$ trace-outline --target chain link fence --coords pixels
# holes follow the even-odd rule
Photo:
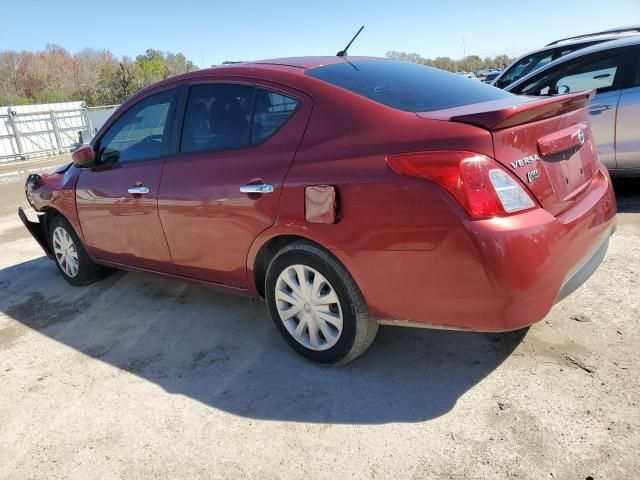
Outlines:
[[[72,151],[83,143],[88,143],[95,133],[117,107],[116,105],[87,108],[83,102],[65,102],[52,104],[28,105],[0,107],[0,162],[23,160],[35,157],[64,153]]]

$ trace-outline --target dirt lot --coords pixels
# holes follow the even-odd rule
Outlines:
[[[117,273],[88,288],[68,286],[22,227],[14,211],[24,202],[24,175],[13,166],[0,166],[0,478],[167,478],[274,478],[640,479],[640,359],[640,181],[616,184],[619,200],[619,226],[604,264],[582,288],[552,310],[546,319],[522,334],[494,335],[382,327],[371,349],[354,363],[340,369],[323,369],[300,359],[279,339],[262,303],[148,275]],[[37,169],[61,162],[57,159],[26,164],[23,168]]]

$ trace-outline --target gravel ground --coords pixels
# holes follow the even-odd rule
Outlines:
[[[68,286],[22,227],[14,211],[24,203],[24,173],[11,164],[0,169],[0,478],[167,478],[275,478],[620,479],[640,479],[639,319],[640,315],[640,182],[629,181],[615,185],[619,199],[618,227],[603,265],[583,287],[553,309],[547,318],[524,332],[496,335],[382,327],[371,349],[354,363],[340,369],[323,369],[300,359],[279,339],[262,302],[214,292],[197,286],[136,273],[117,273],[88,288]],[[21,169],[41,169],[60,162],[60,158],[28,163]]]

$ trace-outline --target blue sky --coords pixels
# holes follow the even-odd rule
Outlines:
[[[415,52],[427,57],[446,56],[457,58],[474,53],[483,57],[500,54],[519,55],[561,37],[640,22],[640,0],[539,0],[535,2],[514,0],[364,1],[327,0],[309,1],[249,1],[103,0],[75,1],[65,0],[5,1],[0,10],[0,50],[42,50],[48,42],[58,44],[72,52],[88,47],[110,49],[114,54],[134,56],[149,48],[183,53],[201,67],[229,60],[245,60],[302,55],[332,55],[341,49],[363,23],[365,29],[350,50],[349,54],[381,56],[388,50]]]

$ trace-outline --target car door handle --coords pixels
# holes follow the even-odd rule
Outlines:
[[[247,194],[261,194],[272,193],[274,190],[274,186],[271,184],[267,184],[264,183],[260,184],[252,184],[244,185],[240,187],[240,192]]]
[[[592,114],[600,113],[600,112],[611,109],[613,105],[598,104],[594,104],[589,107],[589,113]]]
[[[148,194],[149,192],[149,188],[145,186],[133,186],[128,188],[128,192],[129,194],[140,195]]]

